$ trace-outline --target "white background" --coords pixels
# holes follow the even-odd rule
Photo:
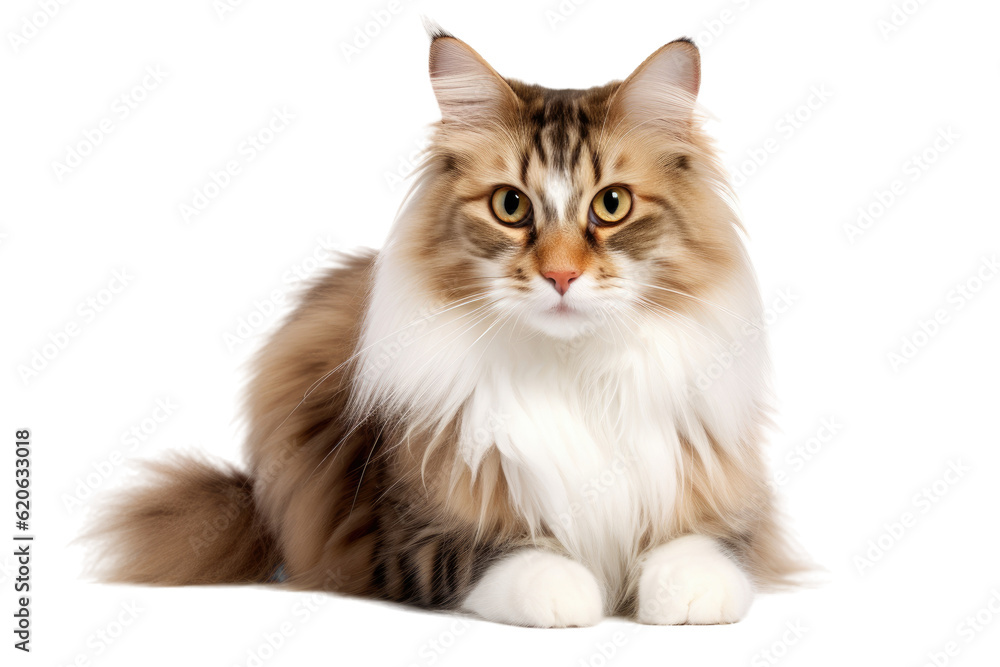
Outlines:
[[[13,547],[0,549],[3,664],[400,665],[885,665],[993,665],[1000,650],[997,428],[1000,280],[983,264],[1000,251],[996,202],[1000,58],[995,40],[1000,6],[990,2],[896,1],[818,3],[784,0],[693,2],[628,1],[471,3],[402,0],[390,21],[349,58],[342,50],[389,0],[352,3],[247,0],[220,14],[221,2],[68,2],[47,19],[33,0],[7,0],[0,15],[0,311],[3,317],[0,419],[6,479],[13,479],[13,431],[30,427],[33,437],[32,654],[12,649]],[[689,34],[703,47],[703,103],[738,189],[765,300],[780,307],[771,326],[780,410],[770,448],[789,519],[807,550],[828,572],[826,585],[808,591],[760,597],[743,623],[720,627],[643,627],[615,618],[593,628],[549,631],[513,628],[363,601],[252,588],[155,589],[91,584],[81,579],[82,553],[71,544],[95,495],[127,480],[127,462],[175,448],[201,448],[236,461],[240,447],[239,398],[248,358],[281,316],[265,303],[294,293],[298,274],[314,274],[324,246],[381,245],[405,187],[393,184],[438,114],[426,74],[427,39],[419,22],[423,13],[475,46],[502,74],[555,87],[584,87],[623,77],[662,43]],[[180,213],[231,159],[241,171],[190,221]],[[276,108],[295,118],[249,161],[240,144],[266,127]],[[13,486],[7,481],[1,514],[5,544],[13,531]],[[89,153],[67,173],[53,165],[77,150]],[[178,406],[160,424],[152,420],[158,399]],[[111,129],[91,151],[85,142],[104,121]],[[856,226],[860,208],[872,212],[866,230]],[[145,429],[142,442],[124,439],[132,428]],[[228,341],[248,321],[247,340]],[[146,67],[162,70],[162,82],[146,77]]]

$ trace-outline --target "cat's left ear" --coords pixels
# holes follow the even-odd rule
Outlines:
[[[620,111],[642,123],[653,121],[675,122],[679,121],[686,122],[691,119],[700,85],[700,58],[698,48],[689,39],[679,39],[664,45],[645,60],[620,86],[614,102]]]
[[[501,116],[515,108],[518,103],[516,95],[504,79],[475,51],[464,42],[446,33],[432,34],[429,63],[431,81],[445,124],[467,124],[480,125],[485,121]]]

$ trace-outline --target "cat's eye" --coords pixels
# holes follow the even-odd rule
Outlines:
[[[494,214],[501,223],[510,226],[521,226],[528,222],[531,209],[530,201],[527,196],[512,187],[501,187],[494,192],[491,199],[491,206]]]
[[[632,208],[632,197],[629,191],[621,186],[611,186],[600,191],[592,202],[592,210],[596,218],[595,223],[599,225],[611,225],[622,221]]]

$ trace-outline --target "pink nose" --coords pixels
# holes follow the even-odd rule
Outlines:
[[[551,282],[560,295],[564,295],[568,291],[570,284],[580,276],[580,272],[576,270],[555,270],[542,273],[544,277]]]

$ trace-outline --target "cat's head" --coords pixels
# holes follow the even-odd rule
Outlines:
[[[583,90],[551,89],[504,78],[467,44],[447,34],[434,35],[430,53],[430,76],[442,114],[414,198],[394,232],[399,256],[441,303],[461,303],[499,321],[518,322],[556,338],[569,338],[605,327],[620,327],[699,309],[742,272],[744,262],[737,220],[729,204],[725,177],[703,133],[695,105],[700,79],[699,50],[687,39],[662,46],[623,81]]]

